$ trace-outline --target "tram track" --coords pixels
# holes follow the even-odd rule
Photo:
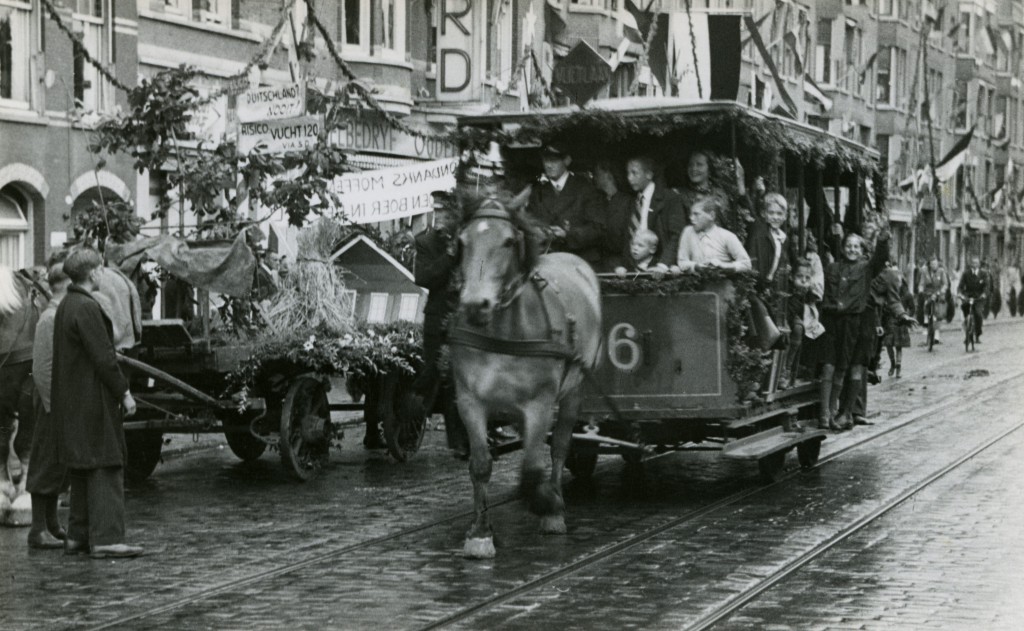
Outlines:
[[[708,505],[641,532],[520,585],[418,628],[418,631],[437,629],[460,623],[512,600],[535,591],[561,579],[635,548],[665,533],[786,483],[802,471],[790,469],[783,478],[773,483],[743,490],[720,499]],[[1023,421],[927,477],[924,482],[915,485],[881,507],[862,517],[833,537],[801,556],[768,578],[769,584],[759,583],[722,606],[721,610],[707,615],[697,625],[686,628],[696,630],[707,629],[733,613],[771,587],[904,502],[954,469],[1024,426]],[[811,469],[816,469],[836,460],[845,454],[863,447],[925,418],[938,411],[953,409],[948,407],[950,400],[962,397],[952,394],[903,420],[849,445],[843,447],[821,458]],[[973,393],[971,401],[1024,376],[1024,371],[1018,371]]]
[[[624,539],[505,591],[425,625],[422,629],[441,628],[467,619],[629,550],[666,532],[709,515],[790,480],[800,470],[789,470],[782,479],[772,484],[747,488]],[[176,610],[220,595],[305,569],[361,551],[386,544],[461,520],[472,518],[473,510],[467,510],[405,528],[389,534],[327,550],[310,557],[209,587],[164,604],[88,627],[93,630],[119,627]],[[909,416],[856,442],[842,447],[822,457],[815,466],[820,467],[851,451],[866,445],[944,409],[962,395],[954,394],[946,396]],[[1018,371],[976,391],[971,396],[976,398],[1024,375],[1024,371]],[[511,491],[490,504],[491,509],[518,501],[518,494]],[[615,467],[619,463],[610,460],[598,464],[597,473]],[[672,454],[668,452],[649,458],[646,463]],[[749,602],[765,590],[761,589],[743,602]],[[939,366],[957,362],[957,357]],[[801,566],[814,559],[808,558]]]

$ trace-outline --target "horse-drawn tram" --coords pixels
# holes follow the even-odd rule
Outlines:
[[[818,428],[820,388],[812,365],[801,368],[778,338],[789,339],[786,312],[789,274],[775,260],[774,276],[759,275],[756,260],[752,271],[726,271],[699,266],[691,271],[646,272],[615,270],[604,260],[596,264],[601,291],[601,359],[585,376],[566,465],[577,478],[591,475],[599,454],[619,454],[634,465],[650,454],[674,450],[717,450],[726,458],[756,462],[763,477],[772,482],[783,473],[787,453],[795,449],[802,467],[814,466],[827,432]],[[481,154],[490,140],[501,144],[506,181],[513,190],[538,177],[549,145],[570,157],[573,174],[592,173],[611,204],[616,190],[597,181],[602,171],[625,174],[631,158],[642,157],[655,173],[655,187],[671,188],[688,206],[705,194],[724,200],[717,220],[741,240],[755,227],[766,191],[785,196],[791,240],[786,249],[800,262],[809,250],[838,252],[838,225],[857,231],[865,220],[865,202],[878,177],[876,152],[819,129],[731,102],[686,102],[676,99],[619,99],[592,102],[583,109],[567,108],[542,112],[464,116],[459,120],[466,138]],[[636,182],[616,177],[618,188],[633,201]],[[702,154],[706,175],[692,172],[694,154]],[[605,232],[616,229],[609,213]],[[694,176],[705,175],[702,185],[694,185]]]

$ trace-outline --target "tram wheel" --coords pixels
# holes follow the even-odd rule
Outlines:
[[[293,379],[283,402],[280,423],[280,448],[282,461],[288,471],[301,481],[310,480],[329,460],[330,411],[326,387],[318,375],[304,374]]]
[[[811,440],[797,444],[797,453],[800,465],[805,470],[813,467],[818,461],[820,453],[821,440]]]
[[[784,472],[786,453],[785,451],[780,451],[764,456],[758,460],[758,466],[762,479],[766,483],[772,483],[778,481],[782,476]]]
[[[571,445],[565,461],[566,466],[572,474],[575,479],[587,480],[591,478],[596,467],[598,455],[596,451],[592,450],[583,450]]]

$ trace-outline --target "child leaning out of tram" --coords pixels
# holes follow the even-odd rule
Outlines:
[[[818,305],[821,299],[820,292],[814,281],[814,267],[809,259],[799,259],[793,268],[791,279],[790,292],[786,300],[786,315],[790,330],[789,342],[778,385],[778,389],[785,389],[798,378],[801,353],[805,339],[809,343],[820,338],[824,332],[824,328],[819,319]]]
[[[733,271],[748,271],[752,269],[751,259],[741,242],[733,232],[716,225],[716,218],[722,214],[724,203],[716,196],[705,196],[695,201],[690,210],[690,225],[683,230],[680,240],[677,255],[677,266],[680,271],[686,272],[701,268],[713,267]]]
[[[868,365],[873,352],[874,331],[864,329],[861,321],[867,307],[871,281],[884,269],[889,256],[889,234],[887,230],[880,233],[870,260],[865,260],[863,238],[855,233],[848,233],[843,239],[839,256],[825,271],[825,285],[820,317],[826,330],[820,343],[822,369],[820,385],[821,415],[818,427],[837,430],[852,427],[852,410],[863,376],[864,366]],[[847,393],[840,408],[840,393]],[[848,388],[843,387],[848,375],[849,379]]]
[[[627,266],[617,266],[614,271],[618,276],[623,277],[629,272],[647,272],[654,263],[654,258],[658,247],[659,239],[656,233],[648,229],[639,229],[634,235],[629,246],[630,258]]]

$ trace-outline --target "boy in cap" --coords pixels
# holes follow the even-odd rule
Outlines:
[[[600,193],[590,181],[569,171],[573,158],[564,146],[557,143],[549,143],[542,148],[543,174],[532,189],[527,207],[528,214],[540,223],[549,240],[551,250],[568,252],[578,255],[594,267],[600,262],[604,230],[603,221],[605,203]]]

